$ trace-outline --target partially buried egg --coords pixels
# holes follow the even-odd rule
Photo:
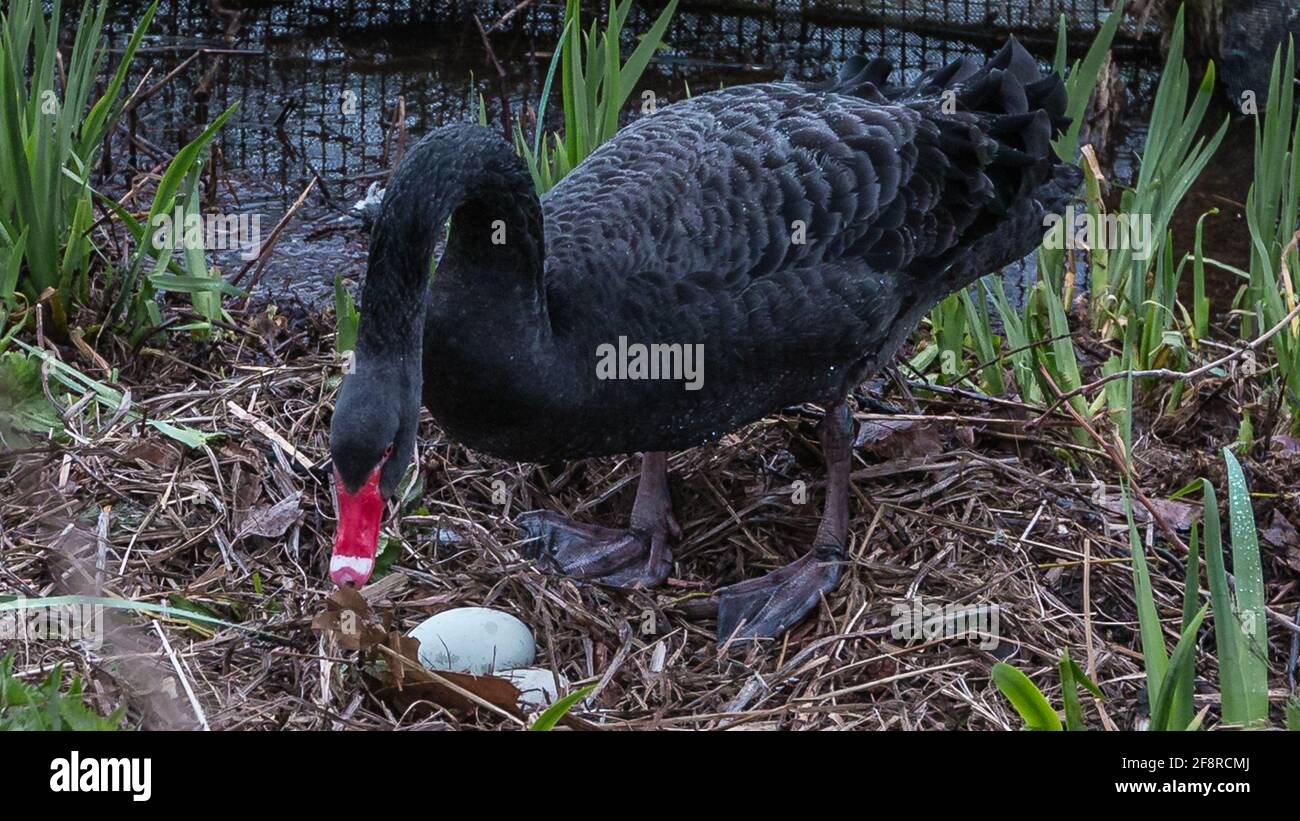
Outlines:
[[[568,691],[569,681],[562,675],[557,676],[549,670],[541,668],[521,668],[505,673],[504,677],[517,687],[520,692],[518,706],[527,712],[539,710],[549,706],[557,700],[561,692]],[[557,677],[559,689],[557,691]]]

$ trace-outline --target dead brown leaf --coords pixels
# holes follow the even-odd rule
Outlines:
[[[1292,569],[1300,571],[1300,533],[1292,522],[1275,507],[1270,524],[1261,531],[1260,535],[1265,543],[1285,552],[1285,560]]]
[[[423,701],[454,710],[471,710],[482,706],[464,693],[468,693],[511,714],[516,714],[520,692],[511,681],[493,676],[474,676],[467,674],[442,671],[435,673],[414,670],[407,667],[407,681],[395,682],[393,676],[368,674],[364,676],[376,696],[404,713]]]
[[[516,716],[520,692],[510,680],[491,676],[479,676],[443,671],[428,671],[418,660],[419,642],[399,630],[385,631],[376,623],[373,611],[361,592],[351,586],[337,590],[325,600],[326,609],[313,618],[311,629],[333,635],[345,649],[363,651],[378,651],[386,663],[363,673],[363,678],[378,697],[404,713],[423,701],[456,710],[469,710],[482,706],[474,697]]]
[[[125,455],[129,458],[169,470],[174,467],[179,457],[179,453],[176,449],[158,442],[142,441],[128,448]]]
[[[238,535],[242,538],[253,535],[269,538],[279,538],[299,519],[301,492],[295,492],[272,505],[255,508],[247,513],[240,527]]]
[[[910,420],[863,420],[854,444],[856,448],[885,460],[938,454],[942,450],[942,443],[934,426],[929,423],[920,423]]]
[[[384,629],[374,622],[371,608],[359,591],[352,587],[345,587],[337,590],[325,600],[326,610],[313,617],[311,626],[314,631],[332,634],[344,648],[351,650],[368,650],[385,642],[387,637]]]
[[[1168,524],[1181,531],[1188,530],[1195,519],[1199,519],[1201,508],[1184,502],[1152,498],[1150,502]],[[1125,516],[1123,497],[1115,496],[1108,496],[1100,503],[1103,507],[1120,517]],[[1139,524],[1144,524],[1151,520],[1151,515],[1145,506],[1135,503],[1132,506],[1134,521]]]

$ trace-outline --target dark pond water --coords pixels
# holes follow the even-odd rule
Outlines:
[[[319,184],[275,250],[257,289],[266,295],[315,301],[328,293],[335,273],[354,277],[364,270],[365,239],[345,211],[388,171],[399,101],[408,140],[442,124],[470,118],[471,91],[484,97],[494,123],[521,116],[536,101],[561,25],[563,4],[532,2],[502,22],[515,2],[252,2],[236,7],[228,0],[163,0],[134,73],[151,72],[150,84],[180,68],[139,111],[117,168],[147,167],[200,132],[202,126],[234,102],[241,106],[219,139],[219,169],[226,181],[213,192],[215,210],[260,213],[264,235],[313,177]],[[838,0],[691,2],[683,0],[660,54],[641,83],[662,102],[713,87],[780,77],[821,78],[852,54],[887,55],[909,76],[964,54],[988,54],[1009,30],[1045,59],[1054,51],[1056,15],[1065,13],[1073,31],[1071,42],[1085,48],[1105,4],[1092,0],[1058,0],[1043,3],[967,0]],[[1150,34],[1140,43],[1131,30],[1121,35],[1119,72],[1130,111],[1141,111],[1157,77]],[[110,23],[112,43],[121,46],[147,2],[113,2]],[[652,1],[633,10],[624,47],[649,26],[660,5]],[[227,277],[244,264],[235,252],[216,256]],[[481,26],[505,75],[501,79],[487,55]]]

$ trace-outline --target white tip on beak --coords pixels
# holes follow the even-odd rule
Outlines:
[[[368,580],[374,568],[375,562],[372,557],[363,557],[339,555],[335,554],[331,557],[330,568],[330,578],[340,587],[350,584],[360,587]]]

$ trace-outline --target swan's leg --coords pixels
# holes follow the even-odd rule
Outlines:
[[[852,422],[847,406],[842,403],[827,412],[821,425],[821,436],[828,475],[825,509],[811,550],[801,558],[760,578],[744,581],[719,590],[718,639],[721,644],[731,638],[767,638],[779,636],[815,608],[823,595],[834,589],[841,576],[848,536],[849,478],[851,463]]]
[[[533,540],[524,549],[528,556],[541,559],[559,572],[574,578],[622,587],[648,587],[662,584],[667,577],[672,565],[671,544],[681,536],[680,527],[673,516],[668,488],[665,452],[645,453],[642,458],[642,472],[628,530],[620,530],[573,522],[550,512],[527,513],[520,517],[520,525]]]

